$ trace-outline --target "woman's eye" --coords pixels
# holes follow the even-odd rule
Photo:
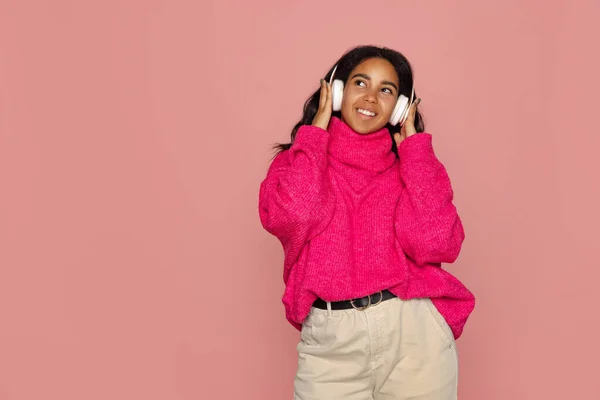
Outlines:
[[[388,94],[393,94],[392,90],[388,88],[384,88],[381,90]]]
[[[364,87],[365,85],[364,81],[360,80],[358,80],[354,83],[358,86],[360,86]]]

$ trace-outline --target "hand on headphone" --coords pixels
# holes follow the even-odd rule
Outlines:
[[[321,82],[321,88],[320,97],[319,108],[314,118],[313,117],[312,125],[320,128],[324,130],[327,130],[331,117],[332,113],[332,92],[331,85],[322,79]]]
[[[405,139],[415,134],[416,133],[416,129],[414,124],[417,107],[421,100],[420,98],[412,104],[410,109],[409,114],[405,122],[402,126],[400,132],[394,133],[394,138],[396,142],[397,147],[399,147],[401,142]]]

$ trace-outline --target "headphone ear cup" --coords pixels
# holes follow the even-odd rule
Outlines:
[[[406,113],[409,100],[406,96],[400,95],[397,101],[394,109],[391,115],[389,122],[393,126],[397,125]]]
[[[333,111],[339,111],[341,110],[343,95],[344,88],[344,84],[342,80],[337,80],[337,79],[333,81],[331,89],[332,91],[332,107]]]

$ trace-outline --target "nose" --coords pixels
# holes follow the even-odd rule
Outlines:
[[[377,94],[375,89],[374,88],[370,88],[372,89],[367,90],[364,96],[364,100],[367,102],[372,103],[377,103]]]

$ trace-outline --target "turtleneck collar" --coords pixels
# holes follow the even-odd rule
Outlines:
[[[331,157],[344,164],[360,169],[376,172],[381,172],[389,168],[396,160],[396,156],[392,151],[392,139],[388,129],[385,127],[375,132],[368,134],[360,134],[356,132],[349,126],[340,119],[332,116],[328,129],[330,135],[328,151]]]

